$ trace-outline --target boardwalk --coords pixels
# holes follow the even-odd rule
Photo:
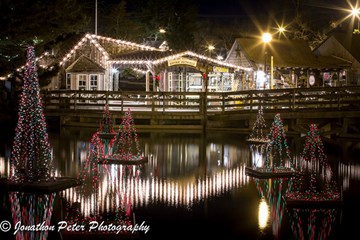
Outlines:
[[[43,97],[46,115],[50,117],[59,117],[63,125],[87,126],[99,121],[104,105],[108,104],[112,115],[115,120],[121,118],[125,110],[130,109],[133,113],[134,118],[140,126],[152,128],[160,127],[176,128],[186,126],[190,129],[206,127],[207,128],[232,128],[236,127],[246,129],[256,117],[257,109],[263,107],[265,119],[272,120],[275,113],[280,112],[285,120],[291,120],[289,124],[296,125],[306,124],[316,118],[321,122],[330,119],[334,123],[338,122],[342,125],[352,124],[353,120],[359,122],[360,110],[360,87],[354,86],[352,87],[312,88],[302,89],[286,89],[213,93],[195,92],[152,92],[72,91],[68,90],[48,91],[43,92]],[[232,125],[237,121],[240,121],[236,125]]]

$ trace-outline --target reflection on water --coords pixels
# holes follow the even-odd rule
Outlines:
[[[272,232],[275,237],[278,238],[280,233],[280,228],[282,224],[283,217],[285,209],[285,202],[283,197],[289,189],[291,189],[294,180],[293,178],[287,179],[275,178],[277,179],[255,179],[256,187],[261,198],[261,203],[266,204],[268,211],[272,221]],[[261,229],[265,228],[267,224],[261,226],[259,221],[260,230]],[[259,210],[259,218],[260,216],[260,208]]]
[[[52,216],[55,193],[51,194],[47,194],[39,195],[24,193],[14,192],[10,192],[9,197],[11,205],[11,211],[14,229],[15,229],[14,233],[16,240],[30,239],[47,239],[49,231],[53,231],[53,229],[49,229],[51,217]],[[33,227],[28,229],[25,228],[31,226],[29,227]]]
[[[243,231],[253,232],[256,228],[255,234],[264,234],[271,239],[306,239],[310,237],[319,237],[323,239],[332,235],[332,230],[340,220],[338,210],[311,209],[286,209],[282,196],[291,186],[291,181],[284,179],[257,179],[246,176],[244,170],[245,166],[258,165],[263,161],[261,148],[252,148],[244,141],[246,136],[220,134],[216,135],[188,134],[173,134],[145,133],[139,134],[140,149],[149,159],[148,163],[137,166],[113,165],[99,165],[89,151],[91,137],[94,131],[88,130],[66,129],[59,134],[50,134],[50,139],[54,154],[56,175],[78,177],[84,184],[80,187],[68,189],[56,195],[56,199],[61,199],[65,204],[64,213],[56,218],[72,223],[93,221],[108,221],[129,224],[134,222],[139,209],[147,209],[156,206],[179,209],[194,210],[201,208],[204,216],[201,221],[213,216],[209,214],[211,202],[215,202],[215,208],[235,204],[231,214],[238,215],[231,226],[239,230],[234,230],[237,234],[244,237]],[[13,194],[10,208],[12,221],[21,218],[28,222],[35,221],[30,218],[39,204],[39,196],[21,197]],[[334,164],[338,179],[345,191],[352,192],[360,178],[359,167],[352,160]],[[0,153],[0,177],[8,176],[10,169],[9,160],[10,148]],[[242,209],[249,205],[241,202],[254,191],[257,201],[253,201],[255,208]],[[40,201],[48,204],[42,208],[48,208],[47,213],[52,213],[51,195]],[[239,222],[248,222],[253,225],[249,228],[239,227]],[[295,139],[290,141],[294,150],[297,145]],[[52,214],[38,218],[40,219],[50,219]],[[245,215],[246,211],[251,211],[253,215]],[[18,208],[26,205],[21,213]],[[141,218],[151,221],[146,215]],[[221,214],[221,218],[233,218],[226,216]],[[158,226],[152,225],[152,232]],[[163,222],[169,221],[165,218]]]
[[[261,198],[259,205],[259,212],[258,216],[259,220],[259,225],[260,229],[264,229],[267,226],[269,218],[269,207],[265,199],[263,198]]]
[[[331,209],[297,208],[293,208],[288,211],[291,223],[291,228],[293,232],[295,239],[305,240],[306,239],[325,239],[330,236],[332,229],[336,219],[337,213],[337,209]]]

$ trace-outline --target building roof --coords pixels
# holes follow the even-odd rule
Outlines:
[[[323,64],[318,60],[315,57],[312,53],[306,41],[302,40],[290,40],[286,39],[282,40],[274,40],[266,45],[257,39],[241,38],[235,39],[239,44],[240,49],[249,60],[258,64],[264,64],[265,60],[265,49],[268,56],[273,56],[274,66],[279,67],[289,67],[312,68],[316,68],[323,67]]]
[[[132,51],[134,52],[121,53],[112,55],[111,60],[130,60],[128,61],[137,60],[147,60],[151,61],[166,57],[173,55],[176,52],[170,51]]]
[[[104,73],[105,71],[105,69],[93,61],[89,58],[83,55],[82,55],[66,69],[66,72],[69,73],[85,72],[92,73]]]
[[[339,33],[338,31],[338,33],[334,33],[332,36],[352,55],[359,63],[360,61],[360,50],[359,52],[360,46],[360,35],[351,33],[343,32]]]

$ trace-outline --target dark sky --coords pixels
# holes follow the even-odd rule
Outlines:
[[[311,25],[318,25],[322,27],[329,25],[331,21],[334,21],[342,18],[348,14],[344,9],[350,9],[351,4],[355,6],[355,0],[303,0],[299,1],[295,0],[216,0],[193,0],[194,4],[198,6],[198,12],[200,17],[207,18],[227,19],[236,17],[240,19],[251,19],[252,21],[265,22],[288,22],[296,17],[296,3],[301,3],[298,9],[298,13]]]

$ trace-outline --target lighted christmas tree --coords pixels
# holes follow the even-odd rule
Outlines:
[[[80,190],[83,195],[85,195],[92,194],[98,187],[100,175],[100,170],[97,159],[98,160],[99,156],[103,156],[104,152],[103,153],[104,149],[103,144],[99,137],[98,138],[98,133],[95,133],[90,140],[89,151],[87,158],[78,178],[80,179],[81,185]]]
[[[19,102],[18,119],[13,146],[11,161],[13,171],[11,174],[11,180],[19,182],[34,181],[42,179],[49,179],[51,174],[52,166],[52,155],[48,137],[41,99],[40,90],[37,73],[36,62],[34,47],[30,46],[27,50],[27,61],[24,74],[22,90]]]
[[[137,160],[142,158],[137,132],[135,126],[134,121],[131,115],[130,108],[124,115],[121,123],[114,143],[112,147],[112,152],[111,157],[116,159],[123,160]]]
[[[284,126],[279,113],[275,115],[274,120],[270,129],[269,137],[270,141],[267,143],[265,143],[265,151],[264,155],[265,159],[263,165],[259,166],[257,159],[256,162],[256,166],[254,163],[254,166],[245,168],[245,173],[256,177],[265,178],[273,178],[290,177],[294,175],[295,171],[292,165],[292,160],[290,156],[290,152],[287,143]],[[262,152],[258,152],[258,157],[262,158]]]
[[[285,131],[282,120],[279,113],[276,114],[270,130],[270,141],[266,147],[266,156],[265,165],[268,170],[272,171],[293,170],[290,154],[289,148],[287,142]]]
[[[116,134],[116,133],[113,128],[113,125],[108,105],[106,104],[104,108],[104,111],[101,122],[100,121],[100,126],[97,132],[99,138],[101,139],[102,143],[101,147],[103,147],[103,154],[105,155],[109,153],[112,146],[115,140],[114,138]]]
[[[104,111],[102,119],[100,123],[100,127],[98,131],[98,132],[103,134],[106,133],[115,133],[114,128],[113,130],[113,125],[110,113],[108,104],[106,104],[104,108]]]
[[[310,129],[306,136],[303,151],[301,155],[301,170],[299,179],[294,186],[293,190],[286,195],[287,200],[321,201],[329,201],[340,200],[340,192],[338,191],[336,182],[332,179],[333,177],[332,171],[327,162],[327,157],[324,151],[324,147],[320,135],[318,128],[315,124],[311,124]]]
[[[254,124],[251,132],[247,140],[253,142],[257,142],[264,143],[269,142],[268,134],[266,132],[266,123],[263,114],[263,110],[260,108],[257,115],[256,120]]]

